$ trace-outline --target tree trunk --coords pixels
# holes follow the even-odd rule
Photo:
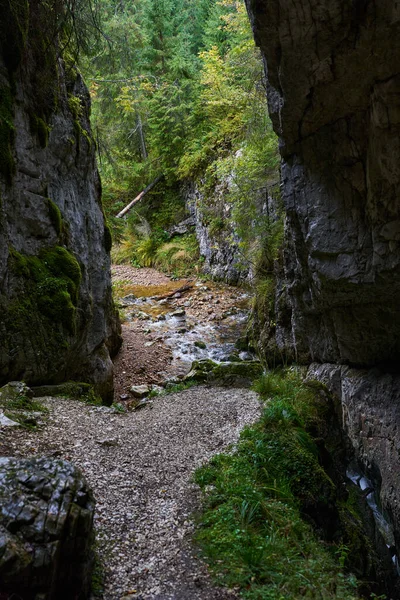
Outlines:
[[[121,211],[116,215],[116,218],[121,218],[150,191],[158,184],[163,177],[163,175],[160,175],[152,182],[137,196]]]

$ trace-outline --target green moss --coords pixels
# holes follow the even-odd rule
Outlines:
[[[83,113],[83,108],[80,97],[70,94],[68,96],[68,105],[71,112],[73,116],[74,120],[78,120],[82,117]]]
[[[47,148],[50,129],[44,119],[35,115],[30,115],[30,126],[32,134],[37,136],[40,144],[42,148]]]
[[[50,198],[46,198],[46,201],[48,208],[50,219],[53,226],[58,235],[61,235],[62,229],[62,217],[60,209],[58,207]]]
[[[40,259],[46,268],[54,277],[62,279],[66,284],[67,290],[71,297],[73,303],[76,305],[78,298],[78,291],[82,275],[79,264],[73,255],[65,248],[58,246],[51,249],[45,250],[40,253]]]
[[[112,247],[112,243],[113,243],[111,231],[108,225],[106,224],[105,223],[104,230],[104,246],[107,253],[111,252]]]
[[[35,397],[54,396],[58,396],[76,399],[83,401],[87,403],[96,405],[101,404],[101,398],[96,394],[92,385],[87,383],[81,382],[68,381],[60,384],[37,386],[32,388]]]
[[[15,134],[14,121],[13,96],[10,86],[4,85],[0,85],[0,172],[6,179],[7,183],[11,183],[12,178],[15,173],[15,163],[13,155],[13,150]]]
[[[66,328],[69,332],[73,333],[75,329],[75,317],[79,286],[81,279],[81,272],[78,262],[65,248],[56,247],[41,252],[39,256],[27,256],[10,249],[10,267],[14,273],[25,279],[25,289],[27,293],[19,301],[15,300],[11,305],[17,323],[25,326],[29,311],[38,312],[45,318]]]

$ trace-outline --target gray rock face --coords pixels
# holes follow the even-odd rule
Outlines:
[[[86,600],[90,589],[92,559],[91,550],[94,501],[85,481],[77,469],[65,461],[46,459],[19,459],[2,457],[0,463],[0,592],[12,594],[25,600]]]
[[[4,32],[0,30],[0,111],[7,111],[7,121],[2,121],[0,161],[0,382],[21,378],[30,384],[57,383],[67,378],[92,382],[107,401],[112,399],[112,367],[110,353],[116,352],[119,344],[118,323],[111,296],[110,261],[109,254],[111,239],[105,223],[101,203],[101,186],[95,162],[95,145],[91,135],[89,120],[90,102],[88,91],[75,67],[58,58],[54,47],[39,51],[44,22],[52,20],[46,13],[46,5],[31,6],[31,15],[20,15],[17,25],[11,13],[2,16],[9,27],[7,42],[30,20],[29,34],[24,41],[19,40],[19,60],[11,60],[4,42]]]
[[[299,361],[341,362],[357,366],[370,366],[399,360],[400,356],[400,185],[400,110],[399,106],[400,82],[400,8],[390,0],[383,0],[379,3],[332,0],[285,2],[278,0],[246,0],[256,39],[265,59],[268,79],[269,108],[280,143],[282,158],[282,188],[286,214],[286,237],[282,278],[277,305],[276,342],[280,351]]]
[[[400,549],[400,505],[398,501],[400,494],[400,443],[398,431],[400,420],[400,375],[381,374],[378,370],[358,370],[345,366],[326,364],[322,365],[314,363],[309,367],[308,376],[324,382],[340,401],[342,412],[342,426],[348,438],[355,456],[364,471],[375,484],[376,489],[380,490],[380,499],[383,511],[388,515],[395,528],[396,549]]]
[[[230,222],[231,207],[224,203],[223,190],[216,190],[213,202],[213,210],[219,221],[213,220],[220,225],[214,228],[212,218],[208,220],[204,204],[204,197],[195,183],[189,183],[185,188],[183,193],[187,207],[195,223],[195,230],[200,249],[200,254],[204,259],[203,271],[212,276],[213,279],[223,281],[230,284],[236,284],[240,281],[244,281],[250,276],[250,269],[248,263],[239,251],[239,239]]]

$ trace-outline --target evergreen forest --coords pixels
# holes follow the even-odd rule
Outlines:
[[[129,262],[136,266],[157,266],[178,275],[187,273],[199,260],[197,240],[190,234],[168,245],[166,231],[171,225],[185,218],[184,186],[194,182],[202,197],[200,210],[204,221],[213,236],[240,239],[239,251],[246,266],[255,261],[254,229],[263,230],[262,206],[269,191],[279,189],[277,141],[268,116],[264,72],[261,56],[255,45],[243,0],[131,0],[123,1],[99,0],[96,9],[100,34],[94,37],[92,45],[81,54],[81,67],[92,96],[92,121],[103,185],[103,202],[116,245],[113,257],[116,262]],[[158,185],[123,219],[115,219],[117,213],[154,180]],[[216,192],[222,189],[223,201],[215,201]]]

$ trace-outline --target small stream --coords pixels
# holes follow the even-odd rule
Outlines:
[[[143,288],[131,295],[126,296],[121,300],[126,311],[127,321],[142,320],[144,330],[157,336],[157,340],[162,342],[171,349],[173,359],[171,368],[178,375],[188,374],[193,360],[210,359],[218,363],[229,361],[246,360],[256,360],[255,355],[247,351],[238,350],[235,345],[238,339],[245,334],[249,313],[250,293],[235,288],[227,307],[224,303],[224,311],[219,304],[218,295],[223,295],[229,287],[211,283],[206,286],[199,281],[184,296],[178,292],[169,299],[158,299],[161,293],[157,294],[157,289],[153,287],[148,292],[155,295],[134,297],[147,292]],[[201,316],[195,313],[201,302]],[[217,311],[210,314],[212,307]]]
[[[362,490],[366,492],[366,498],[368,505],[372,511],[376,526],[383,538],[392,556],[392,560],[399,576],[400,576],[400,564],[398,554],[396,547],[393,528],[382,513],[378,505],[375,490],[372,482],[364,475],[358,472],[353,468],[349,468],[346,473],[347,477]]]

